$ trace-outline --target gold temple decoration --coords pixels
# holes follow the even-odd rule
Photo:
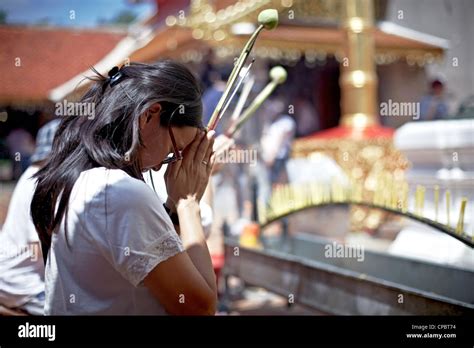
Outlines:
[[[451,195],[449,190],[447,190],[445,194],[446,196],[446,225],[450,226],[451,223],[450,218],[450,213],[451,199]]]
[[[444,224],[423,215],[423,207],[424,195],[426,190],[424,186],[418,186],[415,193],[413,210],[409,208],[410,198],[407,193],[406,183],[394,180],[394,176],[386,173],[378,176],[375,180],[374,185],[379,188],[385,188],[374,191],[367,190],[362,180],[354,180],[349,184],[344,184],[334,179],[331,184],[316,182],[297,184],[280,185],[275,187],[267,205],[260,202],[259,211],[260,224],[264,227],[272,222],[290,214],[306,209],[319,206],[345,204],[370,207],[372,209],[405,216],[429,225],[457,239],[474,248],[474,233],[471,237],[464,229],[464,216],[468,198],[462,198],[456,229],[446,223]],[[446,190],[446,194],[448,197],[450,191]]]
[[[456,228],[456,233],[462,235],[464,232],[464,216],[465,210],[467,203],[467,198],[463,197],[461,200],[460,214],[459,215],[458,222]]]
[[[283,21],[280,28],[276,33],[263,35],[253,54],[260,58],[284,61],[291,65],[303,57],[308,64],[324,63],[328,56],[334,56],[340,63],[344,55],[342,47],[344,38],[343,30],[346,7],[346,0],[240,0],[233,2],[222,0],[191,0],[191,4],[187,13],[182,13],[170,16],[166,20],[167,28],[182,28],[190,31],[192,38],[203,42],[202,48],[211,47],[219,58],[225,59],[238,55],[246,37],[233,32],[233,25],[255,23],[259,11],[268,8],[277,8]],[[375,33],[376,47],[374,52],[376,64],[388,64],[403,59],[410,65],[422,66],[442,59],[443,50],[437,47],[388,34],[376,29]],[[200,58],[195,46],[183,54],[183,60],[191,60]],[[384,2],[376,1],[374,13],[383,13]]]
[[[315,153],[322,153],[334,159],[347,175],[351,181],[360,182],[363,188],[362,199],[368,201],[373,200],[374,204],[386,203],[391,193],[386,190],[396,187],[401,187],[403,192],[407,191],[404,174],[408,166],[408,162],[405,158],[394,146],[391,137],[378,137],[370,138],[361,136],[365,128],[378,125],[378,114],[376,104],[377,79],[375,74],[374,51],[373,4],[372,0],[346,0],[345,4],[343,24],[345,32],[345,48],[346,56],[342,59],[341,66],[342,73],[340,78],[341,94],[341,106],[342,112],[341,125],[347,127],[353,131],[349,136],[342,138],[319,139],[305,138],[296,140],[293,145],[293,157],[307,157]],[[358,206],[352,206],[351,211],[351,230],[375,230],[389,216],[381,210]],[[422,210],[422,200],[421,193],[417,193],[417,211]],[[394,198],[392,205],[406,210],[402,199],[400,203]],[[384,178],[392,184],[382,186],[380,178]]]
[[[197,40],[202,40],[209,41],[210,44],[216,43],[218,44],[231,36],[231,31],[230,24],[234,22],[248,21],[250,23],[255,23],[257,13],[266,8],[274,8],[271,0],[265,0],[249,1],[251,0],[236,1],[233,5],[217,10],[210,0],[192,0],[188,14],[184,15],[169,16],[166,20],[166,24],[170,27],[176,26],[188,28],[192,29],[192,36]],[[284,6],[280,4],[277,9],[280,9]]]
[[[392,139],[384,138],[356,139],[352,138],[320,139],[303,138],[294,142],[292,150],[293,156],[299,158],[303,157],[307,158],[320,153],[333,158],[352,182],[357,182],[361,188],[358,194],[364,202],[375,198],[377,190],[383,192],[389,189],[382,186],[379,178],[388,177],[408,195],[408,186],[405,179],[405,170],[410,166],[405,157],[394,147]],[[351,210],[351,230],[367,229],[372,230],[376,229],[387,216],[385,212],[375,209],[370,209],[365,207],[353,206]]]

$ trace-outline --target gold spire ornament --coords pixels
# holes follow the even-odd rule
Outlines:
[[[341,89],[341,117],[340,126],[331,130],[325,130],[325,137],[315,135],[296,140],[293,145],[292,157],[307,157],[314,153],[321,153],[333,158],[351,180],[360,181],[364,189],[362,200],[390,208],[404,206],[405,202],[404,198],[397,197],[398,187],[403,187],[404,171],[408,166],[407,158],[393,145],[393,130],[379,126],[377,99],[377,80],[375,66],[374,2],[370,0],[348,0],[339,2],[342,15],[342,26],[344,33],[344,53],[339,58],[341,73],[339,82]],[[375,230],[387,215],[383,211],[362,206],[351,206],[351,230]],[[389,191],[384,182],[391,186]]]
[[[341,125],[356,128],[363,128],[369,126],[378,124],[378,114],[376,106],[377,94],[377,79],[375,69],[375,62],[373,58],[375,54],[373,0],[348,0],[344,2],[344,17],[342,25],[344,29],[346,44],[346,52],[341,65],[342,73],[340,78],[341,94],[341,106],[342,116]]]

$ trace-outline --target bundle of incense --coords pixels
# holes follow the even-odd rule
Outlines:
[[[268,9],[261,12],[258,17],[258,21],[259,25],[254,32],[244,47],[234,66],[223,94],[218,103],[211,117],[207,126],[208,130],[212,130],[216,128],[219,121],[222,118],[224,107],[230,103],[231,92],[234,88],[235,84],[246,61],[254,45],[259,34],[263,29],[272,30],[276,28],[278,24],[278,11],[274,9]],[[235,96],[235,93],[231,94]]]
[[[231,117],[231,122],[235,122],[238,118],[240,114],[241,114],[250,93],[251,92],[255,82],[255,78],[253,76],[249,76],[244,82],[243,87],[238,100]]]
[[[250,105],[243,113],[238,119],[234,120],[229,128],[226,132],[226,135],[232,137],[242,126],[256,111],[271,94],[275,89],[279,85],[285,82],[287,78],[287,73],[285,69],[280,66],[276,66],[270,70],[269,76],[271,80],[261,92],[257,96]]]
[[[231,102],[234,97],[239,89],[242,83],[247,77],[249,73],[250,69],[253,64],[255,60],[256,59],[252,59],[251,63],[243,70],[239,73],[240,78],[237,84],[232,93],[225,103],[218,117],[217,121],[221,121],[220,120],[225,113]]]

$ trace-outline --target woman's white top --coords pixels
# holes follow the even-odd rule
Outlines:
[[[144,182],[133,178],[121,170],[100,167],[82,172],[74,186],[70,198],[66,221],[68,226],[66,231],[64,221],[57,233],[53,234],[51,247],[48,257],[45,276],[46,294],[45,313],[51,315],[83,314],[88,315],[141,315],[166,314],[159,302],[142,283],[147,274],[160,263],[184,250],[180,239],[173,227],[172,223],[159,198]]]

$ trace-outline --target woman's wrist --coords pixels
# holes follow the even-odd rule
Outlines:
[[[193,212],[199,214],[200,212],[199,204],[195,197],[193,196],[187,196],[189,197],[179,199],[176,205],[176,210],[178,214],[186,212]]]
[[[172,199],[168,196],[168,197],[165,204],[168,209],[169,209],[171,213],[176,213],[176,205]]]
[[[206,241],[202,228],[201,222],[200,211],[199,203],[195,197],[190,197],[181,199],[177,203],[177,213],[179,217],[180,223],[180,235],[184,246],[186,250],[193,245],[199,244],[201,245],[205,245]]]

